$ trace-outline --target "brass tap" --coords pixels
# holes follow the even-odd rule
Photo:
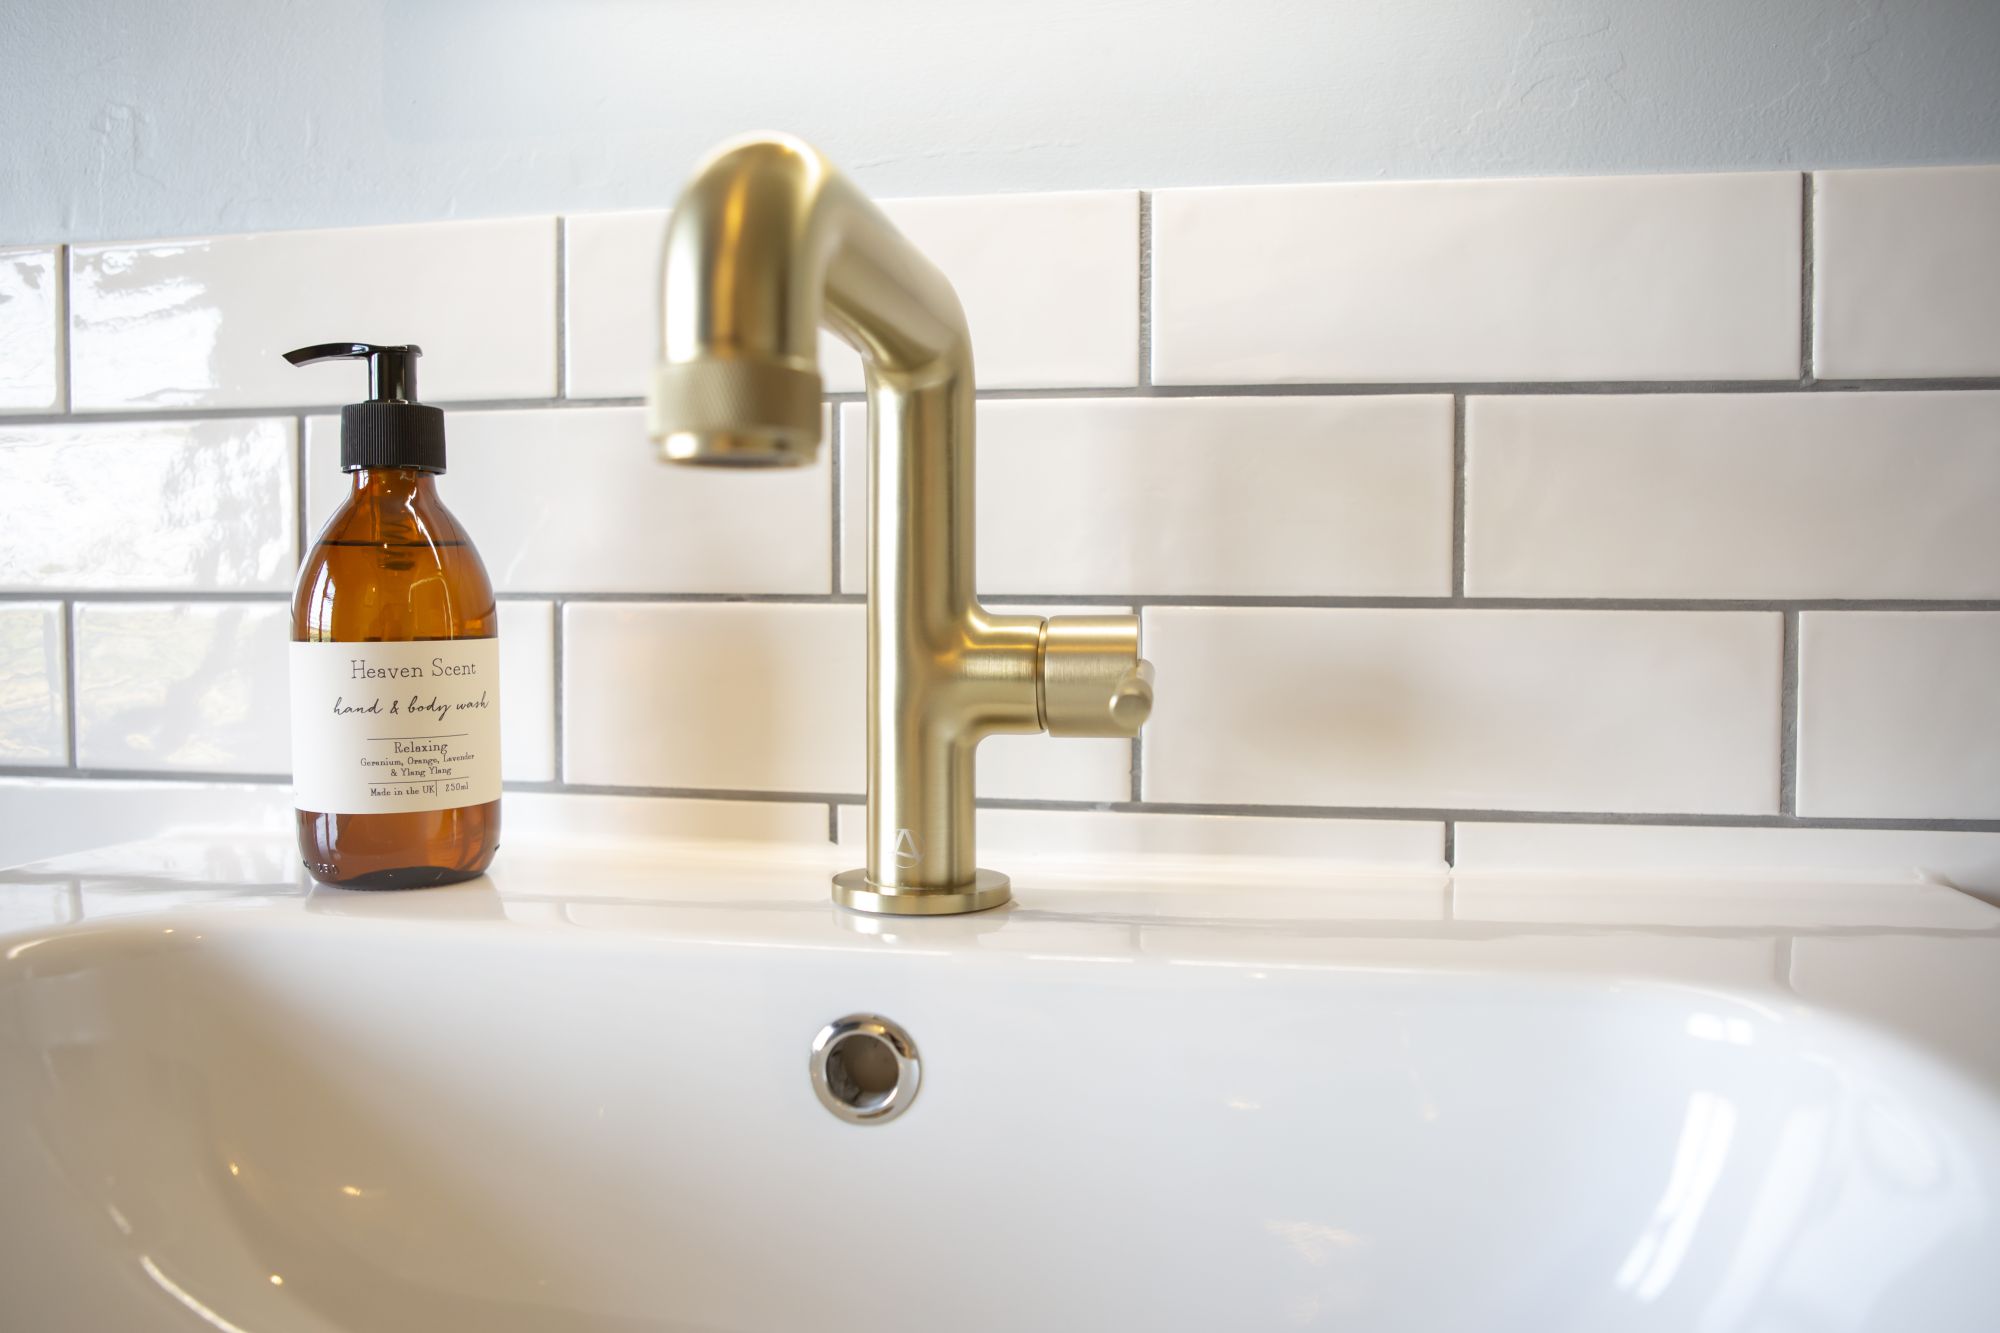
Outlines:
[[[771,134],[726,144],[705,161],[683,192],[667,225],[662,276],[662,356],[650,389],[648,428],[667,461],[750,468],[815,462],[822,432],[817,330],[823,325],[861,354],[866,372],[870,450],[866,867],[835,876],[833,898],[850,909],[901,915],[964,913],[1000,906],[1012,896],[1006,875],[976,867],[973,754],[983,736],[1007,732],[1114,737],[1134,736],[1152,709],[1153,668],[1141,659],[1137,616],[1032,617],[992,614],[974,594],[974,382],[971,343],[961,306],[948,280],[824,157],[800,140]]]

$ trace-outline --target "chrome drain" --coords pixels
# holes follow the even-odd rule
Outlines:
[[[838,1019],[821,1029],[812,1043],[810,1070],[814,1090],[823,1106],[841,1119],[858,1124],[883,1124],[906,1111],[917,1095],[921,1074],[920,1058],[913,1040],[899,1025],[877,1014],[854,1014]]]

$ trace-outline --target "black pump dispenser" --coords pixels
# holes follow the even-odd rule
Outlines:
[[[410,468],[438,474],[447,469],[443,411],[416,401],[416,359],[423,354],[417,345],[376,345],[346,342],[315,345],[283,354],[295,367],[332,359],[366,359],[369,367],[369,399],[341,409],[341,469],[348,472],[371,468]]]

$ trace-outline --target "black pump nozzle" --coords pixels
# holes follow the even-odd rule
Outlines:
[[[367,360],[369,371],[369,400],[345,407],[342,412],[342,470],[351,471],[367,468],[408,467],[430,472],[445,471],[445,448],[442,411],[417,402],[416,361],[423,349],[415,345],[376,345],[358,342],[334,342],[306,347],[283,354],[294,367],[335,359]]]
[[[422,355],[422,348],[414,344],[393,346],[354,342],[320,344],[284,353],[285,359],[296,367],[333,359],[367,359],[369,367],[369,401],[417,402],[415,359]]]

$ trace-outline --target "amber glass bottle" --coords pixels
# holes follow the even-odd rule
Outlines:
[[[413,361],[419,349],[340,344],[289,354],[297,365],[329,357],[368,357],[373,372],[371,400],[343,412],[343,465],[352,487],[301,567],[292,608],[293,736],[299,846],[307,870],[320,881],[353,888],[400,889],[446,884],[478,876],[492,861],[499,835],[497,608],[490,580],[466,533],[437,496],[434,476],[443,470],[442,413],[415,403]]]

